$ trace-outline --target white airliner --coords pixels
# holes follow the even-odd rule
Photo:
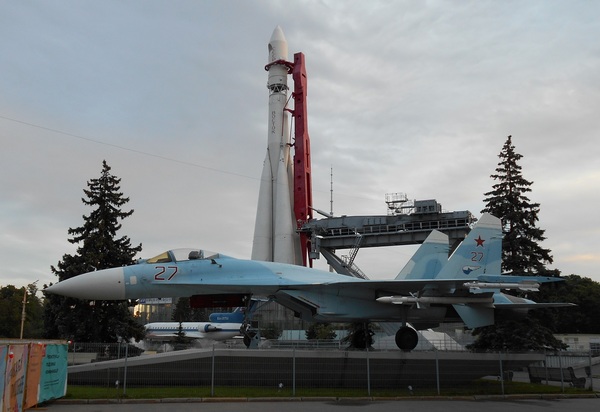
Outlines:
[[[238,307],[233,313],[214,313],[209,316],[210,322],[181,322],[181,328],[187,338],[198,339],[225,340],[241,335],[240,332],[244,315]],[[167,341],[174,340],[177,336],[180,326],[180,322],[158,322],[145,324],[146,332],[146,340]]]

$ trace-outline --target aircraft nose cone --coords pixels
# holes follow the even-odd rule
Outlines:
[[[81,299],[94,300],[125,300],[125,290],[124,273],[123,268],[112,268],[83,274],[74,277],[60,282],[45,289],[44,293],[54,294]]]

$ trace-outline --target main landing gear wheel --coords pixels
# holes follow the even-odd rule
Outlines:
[[[416,331],[410,327],[406,326],[402,326],[396,333],[395,338],[396,345],[403,351],[408,352],[412,350],[417,346],[418,340],[418,335]]]

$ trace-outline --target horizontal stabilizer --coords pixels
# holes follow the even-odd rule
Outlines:
[[[512,283],[517,282],[524,282],[547,283],[562,282],[565,280],[564,278],[547,276],[534,276],[512,275],[490,275],[486,274],[477,276],[477,281],[482,282]]]
[[[574,307],[578,305],[571,303],[558,303],[560,302],[552,303],[533,303],[505,303],[501,304],[495,303],[494,306],[497,309],[505,310],[520,309],[534,309],[553,308],[570,307]]]

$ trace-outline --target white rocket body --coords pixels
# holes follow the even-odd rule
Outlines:
[[[299,237],[297,233],[293,209],[292,185],[292,163],[290,151],[290,134],[288,122],[288,114],[285,108],[288,98],[288,88],[287,83],[288,67],[282,64],[274,64],[269,67],[267,86],[269,90],[268,123],[268,139],[267,152],[262,171],[255,226],[252,254],[251,259],[257,260],[296,264],[302,264],[300,249]],[[276,26],[268,45],[269,53],[269,63],[280,60],[287,61],[288,53],[287,42],[280,27]]]

